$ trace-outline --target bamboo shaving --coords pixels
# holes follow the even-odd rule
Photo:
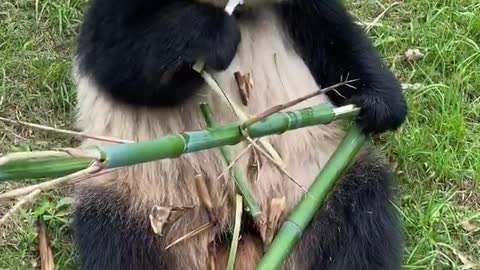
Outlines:
[[[235,218],[234,231],[232,237],[232,241],[228,260],[227,269],[228,270],[233,270],[235,267],[236,257],[238,249],[238,246],[240,238],[240,231],[242,218],[243,208],[243,197],[237,194],[236,197],[236,209]]]
[[[247,136],[246,138],[255,149],[257,150],[270,161],[286,176],[296,185],[300,188],[306,193],[308,193],[308,189],[302,185],[301,185],[299,181],[298,181],[289,174],[284,168],[268,155],[268,153],[263,150],[254,140]]]
[[[275,198],[271,201],[268,214],[267,222],[265,227],[264,238],[264,245],[269,246],[273,240],[273,239],[281,224],[282,219],[285,218],[287,205],[285,196],[281,198]]]
[[[37,222],[37,227],[39,244],[40,262],[41,266],[41,270],[54,270],[55,266],[53,254],[51,247],[49,243],[45,224],[41,218]]]
[[[240,159],[244,155],[245,155],[252,146],[254,145],[250,144],[238,154],[226,168],[216,179],[216,181],[218,181],[228,173],[230,172],[230,171]]]
[[[203,175],[199,175],[195,176],[195,183],[198,195],[201,203],[205,208],[210,222],[215,223],[217,219],[214,212],[214,207],[212,198],[208,189],[206,185],[205,178]]]

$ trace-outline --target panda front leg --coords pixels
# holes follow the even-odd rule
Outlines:
[[[344,86],[327,94],[336,105],[353,103],[360,107],[359,126],[367,133],[379,133],[398,128],[406,119],[407,107],[400,84],[391,71],[386,68],[376,50],[363,32],[355,23],[340,0],[292,0],[281,5],[280,11],[298,52],[303,58],[319,85],[325,87],[347,79],[358,80],[351,84],[355,87]],[[390,201],[392,174],[387,165],[379,163],[381,159],[367,156],[360,160],[352,166],[312,225],[301,245],[302,252],[298,252],[305,262],[310,262],[314,269],[338,270],[343,269],[379,269],[396,270],[401,268],[401,230]]]
[[[295,44],[318,83],[323,87],[335,84],[342,80],[358,80],[351,84],[354,88],[345,86],[329,92],[328,95],[335,104],[356,104],[362,109],[359,118],[359,124],[366,133],[379,133],[398,128],[405,121],[407,114],[407,105],[399,82],[382,61],[378,53],[362,30],[355,23],[340,0],[291,0],[281,6],[280,10]]]
[[[203,82],[201,76],[191,68],[196,61],[203,61],[206,66],[214,70],[224,70],[229,66],[235,55],[241,38],[239,28],[234,18],[228,15],[223,8],[191,1],[182,1],[168,0],[164,1],[134,0],[119,1],[113,0],[94,0],[84,19],[79,36],[77,54],[78,68],[80,75],[87,76],[95,81],[102,91],[108,94],[116,101],[132,106],[167,107],[175,106],[192,96]]]
[[[396,214],[396,210],[391,202],[393,175],[387,165],[374,155],[364,155],[361,159],[357,160],[345,175],[322,209],[317,215],[298,246],[296,262],[306,265],[305,269],[342,270],[400,270],[402,263],[402,239],[400,223]]]

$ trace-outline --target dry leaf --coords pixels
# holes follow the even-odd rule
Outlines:
[[[452,248],[453,253],[456,255],[463,265],[460,268],[464,270],[475,269],[476,269],[477,265],[471,261],[468,257],[459,251],[455,249]]]
[[[151,226],[155,234],[160,235],[158,236],[163,236],[163,230],[164,226],[168,223],[173,223],[186,214],[187,211],[194,207],[168,207],[156,206],[153,207],[149,216]]]
[[[424,58],[424,54],[418,49],[408,49],[405,53],[405,58],[407,62],[413,63],[418,61]]]
[[[463,222],[462,221],[461,225],[464,230],[470,233],[471,233],[475,232],[480,231],[480,226],[479,222],[476,222],[471,220],[467,220]]]

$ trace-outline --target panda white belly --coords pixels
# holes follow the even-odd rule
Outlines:
[[[199,202],[194,183],[194,176],[199,173],[206,176],[210,192],[218,210],[219,228],[195,237],[168,250],[178,269],[198,269],[207,264],[207,244],[213,240],[218,232],[227,230],[233,224],[235,187],[231,178],[216,180],[225,167],[223,160],[217,148],[174,159],[148,163],[118,170],[114,173],[89,180],[80,184],[90,186],[101,185],[125,195],[131,203],[130,208],[133,215],[147,215],[154,205],[169,206],[197,206]],[[248,107],[241,107],[253,116],[273,106],[307,94],[319,88],[309,70],[295,51],[280,25],[276,16],[269,8],[258,9],[257,19],[241,24],[242,41],[235,58],[227,70],[219,73],[210,72],[221,87],[236,104],[242,104],[234,75],[236,71],[252,73],[254,84]],[[219,124],[238,120],[231,109],[207,86],[180,107],[171,109],[132,108],[116,103],[96,89],[96,83],[88,78],[77,76],[78,98],[78,126],[87,133],[125,139],[140,140],[151,140],[165,135],[191,130],[205,129],[206,125],[199,109],[200,102],[208,102]],[[334,124],[292,131],[268,139],[287,165],[286,169],[303,187],[308,187],[336,148],[344,132]],[[262,210],[266,210],[272,198],[285,197],[290,209],[294,207],[303,194],[302,190],[293,183],[268,161],[263,157],[257,179],[249,179],[251,188]],[[206,213],[202,208],[196,208],[171,226],[163,237],[168,244],[208,221]],[[326,96],[318,96],[301,104],[297,108],[328,102]],[[251,150],[237,164],[247,173],[252,154]],[[106,143],[86,139],[82,146],[104,144]],[[245,143],[233,148],[237,154],[245,148]]]

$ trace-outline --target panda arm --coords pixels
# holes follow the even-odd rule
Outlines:
[[[282,6],[282,13],[298,51],[303,57],[319,84],[323,87],[337,83],[341,80],[352,79],[359,79],[352,84],[356,89],[345,86],[329,93],[330,99],[336,104],[352,103],[358,105],[362,110],[359,118],[360,124],[366,132],[372,132],[377,133],[396,129],[404,122],[407,112],[407,105],[401,90],[401,85],[390,70],[386,68],[376,50],[361,29],[357,27],[340,0],[294,0]]]
[[[234,57],[240,38],[238,27],[233,18],[219,8],[203,4],[180,0],[170,1],[128,0],[95,0],[88,11],[80,32],[77,54],[80,72],[94,79],[101,89],[116,100],[132,105],[157,106],[174,106],[191,96],[203,81],[190,67],[197,61],[202,59],[209,68],[220,70],[225,69]]]

